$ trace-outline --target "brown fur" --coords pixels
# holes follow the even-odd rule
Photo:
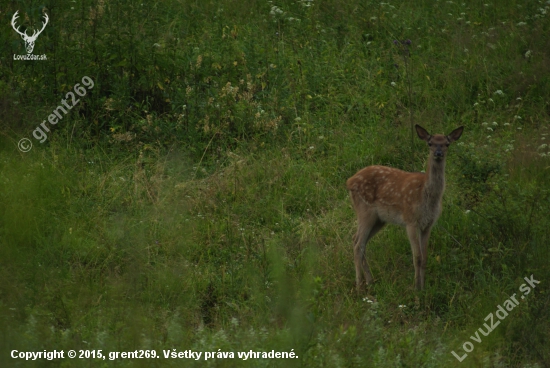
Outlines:
[[[347,186],[358,221],[358,229],[354,237],[354,258],[356,273],[356,290],[361,291],[363,284],[362,275],[367,285],[371,283],[373,279],[365,257],[365,250],[367,242],[387,223],[392,223],[406,227],[407,232],[411,245],[415,270],[415,286],[419,290],[424,289],[424,278],[427,261],[427,246],[431,229],[441,214],[442,208],[442,198],[445,187],[444,171],[447,148],[450,143],[459,139],[464,127],[459,127],[447,136],[439,134],[432,136],[423,128],[416,124],[416,130],[419,138],[427,142],[430,147],[430,151],[426,173],[410,173],[398,169],[382,166],[370,166],[363,169],[347,180]]]

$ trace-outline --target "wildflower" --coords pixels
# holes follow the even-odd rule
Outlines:
[[[301,121],[301,118],[300,117],[296,117],[294,120],[297,122]]]
[[[547,146],[548,148],[548,144],[545,143],[543,144],[536,149],[539,150],[546,148]]]
[[[395,87],[397,84],[395,82],[391,82],[391,86]]]
[[[406,305],[400,305],[397,307],[402,308],[406,308]]]
[[[277,6],[272,6],[270,13],[270,15],[274,16],[278,15],[282,15],[284,13],[281,8],[280,8]]]
[[[506,126],[510,126],[510,123],[505,123],[502,125]]]
[[[498,90],[493,93],[501,96],[505,95],[504,94],[502,90]]]
[[[484,125],[484,127],[488,125],[488,123],[487,122],[483,122],[482,125],[483,127]]]
[[[298,2],[304,7],[309,7],[313,5],[313,0],[299,0]]]
[[[528,50],[524,55],[524,56],[526,59],[530,58],[532,54],[531,50]]]
[[[517,130],[522,130],[522,127],[517,127]]]
[[[493,127],[494,126],[498,126],[498,123],[494,121],[495,122],[492,122]]]
[[[518,24],[517,22],[517,26],[524,26],[528,23],[523,22],[519,22]]]
[[[521,116],[517,115],[513,117],[515,118],[513,119],[521,120],[522,119]]]
[[[465,213],[465,214],[469,214],[470,212],[470,210],[466,210]]]
[[[473,107],[474,106],[475,107],[479,105],[479,104],[478,102],[474,103]]]

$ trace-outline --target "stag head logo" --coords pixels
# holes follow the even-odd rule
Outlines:
[[[42,32],[48,23],[49,19],[47,14],[44,14],[44,20],[43,25],[41,30],[39,31],[34,30],[31,36],[27,35],[26,30],[23,32],[19,31],[19,27],[16,27],[15,23],[18,16],[18,11],[16,11],[12,18],[11,24],[13,28],[22,38],[25,43],[25,47],[28,54],[31,54],[34,48],[35,42],[37,38]]]

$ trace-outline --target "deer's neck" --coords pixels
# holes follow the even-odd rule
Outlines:
[[[430,156],[426,172],[427,179],[424,188],[423,195],[425,200],[429,203],[434,205],[441,202],[442,197],[445,187],[445,159],[437,160],[431,155]]]

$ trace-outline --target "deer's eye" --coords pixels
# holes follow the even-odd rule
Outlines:
[[[428,144],[431,148],[432,144],[432,143],[428,143]]]
[[[446,143],[446,147],[449,147],[450,144],[448,143]]]

